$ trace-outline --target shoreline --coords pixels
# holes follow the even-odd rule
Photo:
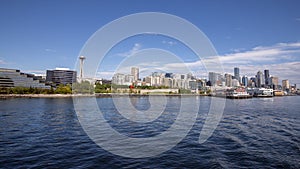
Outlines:
[[[118,93],[99,93],[97,94],[0,94],[0,99],[15,98],[64,98],[83,97],[94,97],[98,98],[105,97],[123,97],[127,96],[132,97],[140,97],[157,96],[161,96],[176,97],[181,96],[185,97],[194,96],[207,97],[205,96],[212,97],[219,97],[226,98],[226,96],[216,96],[205,94],[138,94]],[[286,95],[282,96],[271,96],[274,97],[295,96],[299,96],[297,95]]]
[[[116,96],[120,97],[125,96],[137,97],[142,96],[208,96],[210,95],[192,94],[129,94],[123,93],[125,94],[119,93],[121,94],[106,93],[102,93],[100,94],[0,94],[0,99],[13,98],[63,98],[82,97],[112,97]]]

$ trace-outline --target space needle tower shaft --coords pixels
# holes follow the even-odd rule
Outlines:
[[[87,58],[85,56],[81,56],[79,57],[80,61],[80,73],[79,77],[82,82],[83,79],[83,68],[84,60]]]

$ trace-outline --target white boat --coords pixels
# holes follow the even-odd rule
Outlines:
[[[246,88],[235,88],[237,89],[233,89],[227,90],[226,95],[227,98],[236,99],[241,99],[252,98],[252,95],[248,95],[250,94],[244,89]]]

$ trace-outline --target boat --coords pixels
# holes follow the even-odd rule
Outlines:
[[[252,95],[249,94],[245,89],[246,88],[238,88],[234,89],[231,89],[227,90],[226,94],[226,98],[235,99],[245,99],[252,98]]]

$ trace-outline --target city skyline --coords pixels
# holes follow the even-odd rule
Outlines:
[[[243,78],[247,78],[247,80],[251,80],[253,78],[259,79],[259,83],[262,84],[267,85],[271,84],[270,79],[275,78],[281,82],[285,81],[289,81],[289,83],[294,84],[298,84],[296,83],[290,82],[289,79],[283,78],[279,76],[274,76],[268,72],[271,70],[267,69],[263,70],[263,72],[260,70],[255,70],[258,72],[255,74],[253,74],[249,76],[244,74],[245,75],[238,73],[240,72],[240,68],[238,67],[234,67],[232,73],[224,72],[207,72],[207,76],[205,77],[200,77],[200,78],[196,76],[190,72],[186,73],[187,74],[180,72],[175,73],[173,72],[153,71],[149,74],[144,74],[144,76],[140,76],[139,67],[130,67],[130,70],[121,73],[115,72],[114,73],[111,78],[100,78],[100,79],[96,77],[92,78],[82,78],[81,74],[80,72],[84,70],[80,69],[79,75],[75,78],[79,80],[79,82],[85,79],[90,79],[101,80],[99,79],[108,80],[113,80],[113,77],[117,74],[129,75],[133,77],[133,81],[143,81],[143,79],[149,76],[154,73],[180,75],[187,75],[189,74],[197,79],[200,79],[209,81],[211,75],[209,74],[212,73],[223,76],[222,77],[222,78],[227,79],[226,76],[231,77],[229,78],[233,80],[236,79],[241,85],[246,86],[248,86],[243,84],[247,83],[249,82],[244,82]],[[68,68],[56,68],[51,70],[56,70],[61,71],[59,70],[67,71],[76,72],[76,70],[72,70]],[[37,76],[42,76],[46,77],[46,74],[47,76],[49,70],[44,70],[44,73],[40,74],[37,74]],[[23,71],[13,68],[3,68],[6,69],[10,69],[14,70]],[[239,76],[237,79],[236,73],[236,71]],[[225,79],[224,82],[226,85],[227,81]],[[281,83],[276,82],[280,85]],[[34,75],[36,74],[28,73]],[[267,76],[266,74],[267,71]]]
[[[211,86],[218,86],[218,85],[230,87],[244,86],[247,87],[259,87],[257,88],[266,87],[272,87],[274,84],[276,89],[279,86],[283,86],[286,80],[290,83],[289,79],[282,79],[281,77],[275,76],[270,75],[270,70],[266,69],[262,71],[257,69],[257,73],[250,76],[242,75],[242,77],[239,73],[240,67],[233,67],[233,73],[208,72],[208,76],[204,78],[198,78],[193,74],[189,72],[187,74],[183,73],[164,72],[160,71],[154,71],[146,75],[136,79],[136,76],[139,76],[139,67],[131,67],[127,72],[119,73],[114,74],[111,79],[105,79],[114,81],[114,79],[119,77],[124,78],[123,81],[127,79],[127,83],[126,84],[130,85],[137,82],[146,82],[148,77],[158,76],[162,76],[166,78],[173,78],[177,76],[177,78],[181,79],[180,76],[184,76],[183,80],[184,79],[189,76],[193,80],[204,80],[205,82],[209,82]],[[280,78],[280,81],[283,83],[278,83]],[[291,85],[295,85],[295,83],[291,83]],[[220,80],[219,84],[216,82]],[[123,83],[121,81],[120,85]]]
[[[298,1],[246,1],[239,5],[236,1],[220,2],[222,1],[204,2],[192,1],[188,3],[184,1],[151,1],[146,2],[132,1],[107,1],[103,2],[91,1],[75,1],[71,6],[69,1],[30,1],[16,3],[4,0],[0,7],[0,16],[3,25],[0,29],[0,35],[2,39],[0,43],[0,67],[19,69],[29,73],[44,73],[45,70],[57,67],[66,67],[73,69],[78,61],[78,55],[85,42],[93,33],[106,24],[123,16],[139,12],[147,12],[151,11],[169,13],[183,18],[191,22],[205,33],[217,50],[225,73],[232,73],[232,67],[239,67],[241,76],[245,75],[250,76],[266,69],[271,70],[270,75],[276,76],[282,79],[289,79],[292,84],[300,84],[299,74],[300,70],[300,14]],[[107,66],[101,67],[98,74],[104,78],[111,77],[122,60],[127,57],[148,48],[157,48],[169,51],[181,57],[194,74],[200,77],[207,77],[208,73],[203,67],[203,63],[198,59],[180,42],[169,37],[151,37],[142,36],[127,39],[114,47],[107,55]],[[178,63],[163,64],[155,65],[161,67],[177,67]],[[142,71],[155,68],[154,62],[143,67]],[[120,10],[125,8],[129,10]],[[139,67],[139,65],[131,65]]]

